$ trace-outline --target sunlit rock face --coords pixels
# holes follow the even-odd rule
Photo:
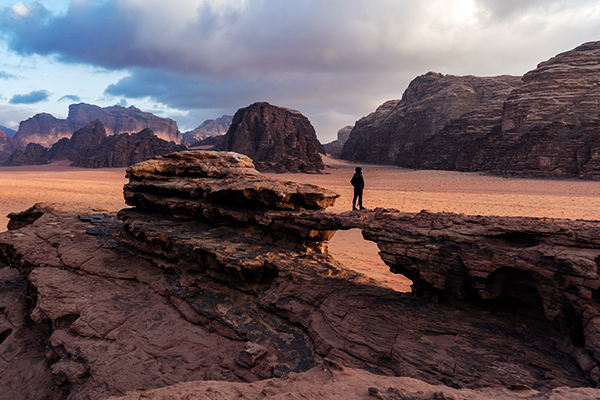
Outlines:
[[[143,112],[132,106],[128,108],[116,106],[102,108],[94,105],[81,103],[70,105],[67,119],[58,119],[47,113],[37,114],[33,117],[21,122],[17,133],[14,137],[16,145],[23,147],[32,142],[49,148],[62,138],[69,138],[78,130],[84,127],[93,121],[98,120],[105,125],[107,136],[124,133],[135,133],[149,127],[159,138],[180,144],[182,139],[176,122],[170,119],[158,117],[150,113]]]
[[[193,145],[197,142],[211,137],[223,135],[226,133],[232,121],[233,116],[224,115],[218,118],[206,120],[198,127],[190,131],[182,133],[183,140],[188,146]]]
[[[255,103],[237,111],[226,135],[226,146],[224,150],[237,152],[249,156],[254,162],[258,171],[315,173],[323,170],[324,166],[320,154],[326,153],[316,136],[316,132],[308,119],[298,111],[271,105],[267,103]]]
[[[239,395],[244,383],[271,379],[269,386],[286,387],[300,376],[325,381],[324,370],[344,371],[342,365],[379,375],[411,377],[435,385],[473,389],[473,399],[492,390],[516,395],[547,393],[559,387],[579,388],[598,384],[594,344],[595,299],[598,277],[597,224],[475,217],[443,214],[409,214],[381,209],[332,214],[324,211],[338,195],[322,188],[271,179],[256,171],[250,158],[234,152],[182,152],[151,159],[128,168],[124,196],[130,207],[115,214],[42,203],[10,216],[10,230],[0,234],[0,392],[13,399],[98,399],[148,391],[173,385],[174,396],[183,381],[221,381],[209,390]],[[414,294],[397,292],[343,266],[328,253],[327,242],[338,229],[362,228],[364,237],[377,243],[392,272],[406,273],[416,284]],[[598,393],[598,390],[560,389],[556,393]],[[394,399],[405,393],[401,387],[384,391]],[[564,331],[561,321],[582,323]],[[505,298],[517,304],[517,311],[501,301]]]

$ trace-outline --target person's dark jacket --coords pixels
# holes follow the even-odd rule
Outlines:
[[[351,180],[351,183],[355,189],[361,190],[364,189],[365,184],[364,179],[362,173],[356,171]]]

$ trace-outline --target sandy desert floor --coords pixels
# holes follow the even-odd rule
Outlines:
[[[481,174],[440,171],[409,170],[388,166],[362,165],[366,184],[363,204],[368,208],[385,207],[407,212],[418,212],[424,209],[433,212],[451,212],[478,215],[523,216],[568,219],[600,220],[600,182],[573,180],[512,179]],[[69,162],[61,162],[50,165],[27,167],[0,167],[0,231],[6,230],[7,214],[24,210],[38,202],[54,202],[111,211],[116,211],[126,206],[123,199],[122,187],[126,182],[124,168],[95,170],[69,167]],[[344,265],[364,273],[396,290],[407,291],[410,283],[407,279],[390,273],[377,254],[376,244],[363,240],[359,230],[337,232],[330,242],[330,252]],[[333,190],[341,195],[334,206],[326,210],[332,212],[350,211],[353,192],[349,182],[356,165],[325,157],[326,164],[330,166],[326,173],[317,175],[301,174],[268,174],[279,179],[315,184]]]

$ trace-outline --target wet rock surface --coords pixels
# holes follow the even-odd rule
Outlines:
[[[330,200],[336,196],[322,189],[261,180],[247,157],[232,153],[186,152],[141,163],[127,170],[131,181],[124,191],[130,199],[143,192],[135,208],[120,211],[118,215],[91,210],[71,210],[63,206],[39,205],[13,217],[15,228],[0,235],[0,273],[9,275],[1,316],[0,370],[3,376],[0,389],[15,399],[32,398],[34,391],[51,399],[93,399],[122,395],[167,396],[151,389],[197,380],[240,382],[223,389],[222,382],[214,383],[225,396],[260,387],[264,395],[283,393],[280,388],[269,394],[269,387],[316,379],[335,390],[333,376],[320,374],[329,367],[360,376],[365,394],[405,398],[388,389],[395,385],[355,369],[379,375],[410,377],[449,389],[426,387],[434,392],[466,387],[482,395],[490,386],[507,398],[520,396],[522,388],[527,394],[549,396],[557,387],[587,387],[596,384],[579,364],[596,361],[587,353],[576,352],[572,343],[565,344],[565,334],[550,320],[487,307],[455,293],[463,270],[446,285],[423,265],[420,286],[441,284],[445,291],[434,288],[428,292],[454,294],[453,300],[433,302],[428,298],[386,289],[365,276],[344,268],[327,253],[327,240],[336,229],[360,228],[385,251],[382,258],[398,272],[390,257],[413,257],[416,266],[419,252],[437,259],[427,234],[438,238],[448,216],[428,218],[385,210],[332,214],[321,211],[325,204],[308,209],[305,204],[320,204],[315,198]],[[226,203],[210,195],[233,178],[254,197],[257,187],[271,187],[259,213],[254,201]],[[301,208],[280,206],[287,193],[300,193],[304,200],[288,200]],[[439,240],[459,247],[455,257],[463,257],[458,234]],[[533,223],[531,233],[552,237],[551,231]],[[505,238],[506,252],[526,248]],[[577,227],[579,239],[596,231]],[[258,386],[241,386],[242,382],[265,381]],[[193,212],[183,212],[186,201]],[[590,249],[582,245],[580,257]],[[27,393],[13,389],[27,387]]]

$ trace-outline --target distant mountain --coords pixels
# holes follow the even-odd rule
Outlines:
[[[6,134],[4,130],[0,130],[0,163],[4,161],[12,154],[15,149],[15,144],[14,139]]]
[[[354,126],[353,125],[349,125],[340,129],[337,134],[337,140],[331,142],[323,145],[324,148],[327,154],[331,155],[333,157],[339,157],[342,151],[343,146],[348,139],[351,132]]]
[[[14,130],[4,126],[0,125],[0,131],[3,131],[6,135],[7,136],[12,138],[13,137],[14,137],[17,132]]]
[[[117,167],[124,167],[140,162],[157,155],[186,150],[185,146],[175,144],[156,137],[150,129],[146,128],[137,133],[129,134],[121,134],[108,136],[105,128],[101,121],[96,120],[74,133],[71,138],[63,138],[48,149],[37,143],[29,143],[24,150],[19,149],[15,150],[6,163],[7,166],[36,165],[45,164],[53,161],[69,159],[75,166],[90,168]]]
[[[70,138],[74,132],[84,127],[91,122],[97,120],[101,121],[105,127],[108,136],[116,134],[138,132],[146,128],[152,129],[156,136],[167,141],[172,141],[178,144],[182,142],[181,134],[177,127],[177,123],[171,119],[158,117],[150,113],[143,112],[132,106],[128,108],[116,106],[102,108],[94,105],[81,103],[70,105],[68,119],[58,119],[50,114],[44,113],[38,114],[22,122],[14,138],[17,146],[23,147],[32,142],[40,144],[48,148],[63,138]]]
[[[231,124],[233,116],[224,115],[214,120],[210,119],[205,121],[199,126],[193,130],[185,132],[182,135],[184,143],[191,145],[207,138],[225,134]]]

